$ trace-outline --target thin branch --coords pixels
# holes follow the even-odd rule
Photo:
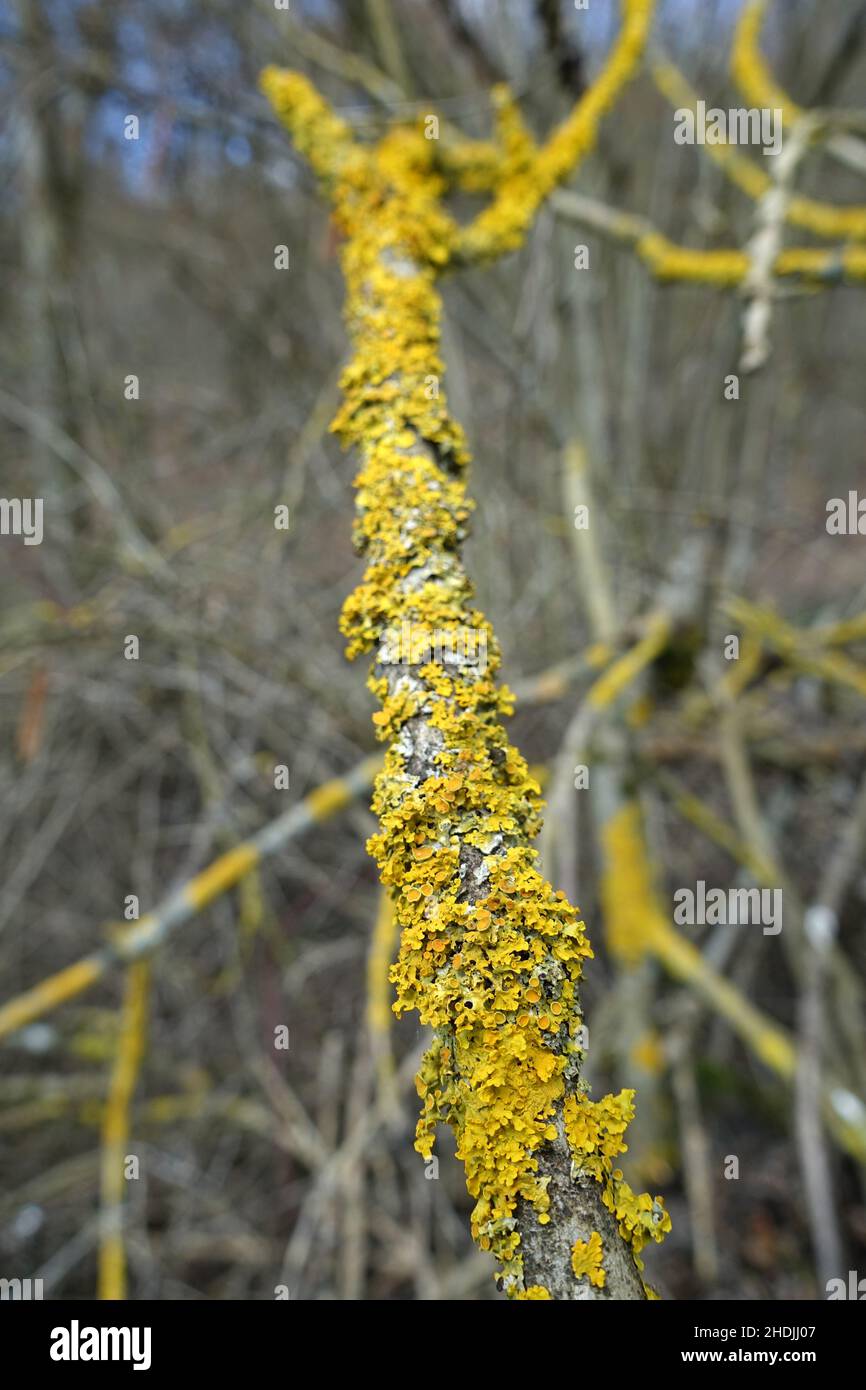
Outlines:
[[[0,1008],[0,1039],[5,1038],[92,986],[119,963],[133,961],[150,954],[182,925],[237,882],[254,867],[282,849],[291,840],[335,813],[371,784],[381,759],[374,757],[364,759],[346,775],[323,784],[292,808],[262,828],[257,834],[233,848],[170,895],[162,904],[140,919],[133,927],[124,927],[104,947],[55,974]]]

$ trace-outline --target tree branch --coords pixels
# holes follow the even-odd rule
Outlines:
[[[455,247],[455,223],[441,208],[435,146],[419,129],[394,129],[374,147],[360,148],[301,76],[268,69],[262,84],[329,191],[345,238],[342,252],[352,357],[343,377],[344,402],[333,427],[360,455],[356,541],[368,562],[363,581],[344,607],[341,626],[349,641],[348,656],[376,653],[369,685],[383,706],[373,719],[389,747],[373,798],[382,831],[369,842],[401,925],[400,957],[393,973],[399,1011],[414,1009],[435,1034],[418,1079],[424,1106],[416,1137],[416,1149],[429,1161],[439,1120],[453,1125],[474,1206],[472,1234],[498,1261],[501,1286],[510,1296],[529,1299],[644,1298],[638,1252],[670,1227],[662,1201],[632,1193],[616,1164],[633,1106],[632,1091],[591,1102],[580,1080],[582,1026],[578,990],[582,961],[591,952],[577,911],[540,876],[531,842],[539,830],[539,788],[499,722],[511,709],[512,696],[493,679],[500,660],[492,629],[477,608],[460,553],[470,511],[464,479],[469,458],[462,431],[446,410],[439,350],[440,302],[434,285]],[[629,57],[650,7],[642,0],[629,4]],[[527,138],[509,116],[508,136],[522,159]],[[597,116],[613,98],[610,82],[594,107]],[[561,142],[554,139],[554,165],[563,158]]]

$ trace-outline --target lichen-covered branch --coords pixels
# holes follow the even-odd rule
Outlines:
[[[120,1020],[120,1032],[102,1125],[100,1238],[98,1264],[98,1297],[103,1300],[123,1300],[126,1296],[126,1255],[123,1232],[126,1183],[124,1169],[126,1147],[130,1131],[130,1109],[145,1046],[145,1037],[150,991],[150,961],[145,960],[132,963],[127,970],[124,1000]]]
[[[777,84],[760,50],[759,39],[766,10],[766,0],[746,0],[741,9],[735,30],[731,58],[732,74],[745,97],[756,106],[782,109],[786,121],[795,121],[805,114]]]
[[[555,192],[552,201],[554,209],[563,219],[598,232],[607,239],[630,248],[657,280],[667,284],[686,282],[708,285],[721,289],[732,289],[745,285],[753,264],[748,251],[735,248],[705,249],[684,246],[670,240],[643,217],[612,208],[594,199],[568,189]],[[866,284],[866,248],[853,244],[837,248],[790,247],[775,250],[766,275],[774,281],[801,281],[808,287],[837,283]]]
[[[454,259],[466,263],[489,260],[520,247],[542,203],[595,146],[601,121],[636,71],[644,51],[655,7],[655,0],[622,0],[623,22],[616,43],[600,73],[575,106],[572,112],[540,148],[524,128],[506,88],[496,88],[500,137],[507,150],[506,165],[491,202],[461,233]]]
[[[469,457],[462,431],[449,415],[442,386],[437,279],[461,243],[461,232],[440,204],[445,185],[433,143],[417,129],[395,128],[374,147],[362,147],[301,75],[268,69],[262,87],[330,194],[341,231],[352,358],[343,375],[344,401],[333,427],[360,454],[356,539],[368,562],[363,581],[347,601],[341,618],[350,656],[374,653],[370,686],[382,705],[373,718],[388,750],[372,803],[382,826],[369,845],[393,899],[402,937],[394,973],[398,1011],[415,1010],[434,1035],[417,1082],[424,1103],[415,1146],[429,1158],[438,1121],[452,1125],[474,1205],[473,1236],[497,1261],[501,1286],[510,1296],[527,1299],[644,1298],[638,1253],[670,1227],[662,1200],[632,1193],[617,1163],[634,1105],[631,1091],[593,1101],[580,1082],[582,1024],[578,988],[583,960],[592,954],[579,913],[538,872],[532,841],[540,826],[539,787],[502,727],[513,697],[494,680],[499,661],[494,633],[475,603],[460,553],[471,510],[464,479]],[[642,0],[627,4],[629,55],[651,7]],[[511,114],[501,135],[523,158],[528,139]],[[598,117],[613,98],[610,84],[592,109]],[[615,69],[622,80],[626,63],[621,42]],[[555,143],[557,169],[564,165],[563,145]]]

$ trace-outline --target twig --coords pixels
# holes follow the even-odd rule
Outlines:
[[[125,1150],[130,1130],[130,1108],[143,1053],[150,986],[150,962],[138,960],[127,969],[125,993],[121,1014],[119,1039],[103,1121],[100,1178],[101,1207],[99,1229],[98,1274],[98,1297],[102,1300],[125,1300],[127,1282],[124,1237]]]
[[[746,248],[750,263],[742,288],[747,304],[743,317],[743,342],[740,361],[741,370],[745,373],[755,372],[766,363],[770,353],[770,326],[772,314],[774,269],[781,251],[785,218],[790,202],[794,178],[798,166],[807,152],[815,127],[812,119],[804,115],[796,121],[773,165],[773,181],[769,190],[758,203],[756,229]]]

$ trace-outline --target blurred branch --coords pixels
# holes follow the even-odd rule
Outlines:
[[[788,623],[771,610],[741,598],[729,598],[723,605],[727,613],[798,670],[812,674],[831,683],[846,687],[866,697],[866,669],[842,654],[820,650],[820,628],[800,630]],[[827,641],[839,641],[835,625],[826,630],[833,635]]]
[[[743,284],[749,275],[751,264],[749,252],[732,249],[701,250],[673,243],[642,217],[622,212],[572,190],[561,190],[553,193],[551,202],[558,215],[579,226],[591,228],[610,240],[632,249],[654,276],[664,283],[685,282],[702,283],[722,288],[732,288]],[[798,279],[809,285],[831,284],[846,280],[856,284],[866,281],[866,248],[851,245],[824,251],[809,247],[780,249],[774,257],[770,269],[776,279]]]
[[[59,972],[0,1008],[0,1040],[92,986],[114,966],[149,954],[180,926],[231,887],[260,862],[281,850],[289,841],[350,803],[358,793],[370,786],[381,761],[378,756],[365,759],[344,776],[322,784],[305,799],[214,862],[173,893],[162,905],[141,918],[134,926],[121,929],[105,947]]]
[[[861,867],[866,836],[866,781],[864,777],[834,853],[830,857],[815,898],[805,914],[805,937],[811,949],[810,966],[798,1006],[799,1047],[795,1097],[795,1123],[819,1285],[826,1286],[827,1280],[838,1275],[843,1267],[843,1246],[835,1209],[832,1166],[825,1141],[822,1112],[826,1010],[826,982],[831,949],[837,935],[839,919],[850,884]]]
[[[380,1104],[384,1107],[390,1102],[394,1104],[394,1061],[391,1037],[393,991],[390,982],[390,970],[395,958],[399,929],[391,895],[384,886],[380,891],[376,916],[369,947],[367,965],[367,1021],[377,1074],[377,1083]]]
[[[813,125],[810,117],[804,115],[798,119],[773,164],[773,180],[770,190],[760,199],[757,210],[755,231],[745,250],[751,264],[742,284],[746,305],[743,316],[743,343],[739,367],[745,373],[751,373],[765,365],[770,353],[769,335],[772,315],[774,267],[781,255],[785,217],[791,201],[793,182],[798,165],[804,157],[812,137]]]
[[[293,19],[286,9],[275,10],[272,0],[257,0],[257,7],[288,41],[293,51],[334,75],[359,86],[378,102],[389,107],[402,101],[406,95],[400,85],[360,54],[347,52],[308,25]]]
[[[658,902],[637,804],[627,801],[603,829],[605,916],[620,939],[619,949],[636,959],[645,952],[653,953],[673,977],[689,985],[717,1013],[724,1018],[753,1053],[785,1082],[794,1084],[798,1057],[789,1034],[752,1004],[730,982],[715,971],[698,948],[674,929]],[[822,1107],[837,1144],[861,1163],[866,1163],[866,1106],[830,1074],[822,1094]]]
[[[571,38],[562,22],[562,8],[557,0],[534,0],[534,8],[544,34],[546,47],[555,65],[560,84],[574,97],[581,95],[585,88],[584,65],[583,54]]]
[[[617,619],[614,604],[601,554],[599,538],[599,524],[600,512],[596,511],[586,450],[579,441],[573,440],[563,452],[563,498],[566,517],[572,517],[575,521],[569,532],[578,571],[579,590],[583,593],[595,641],[609,644],[617,630]],[[581,528],[577,524],[579,508],[585,508],[587,525]]]
[[[129,1176],[125,1171],[126,1158],[125,1149],[130,1134],[130,1108],[145,1045],[145,1033],[150,987],[150,962],[138,961],[130,965],[127,971],[118,1042],[103,1122],[100,1188],[101,1192],[100,1235],[98,1261],[98,1297],[103,1300],[122,1300],[126,1298],[126,1258],[123,1232],[125,1183]]]
[[[389,77],[407,96],[411,90],[411,82],[393,13],[390,0],[365,0],[371,28],[382,64]]]

